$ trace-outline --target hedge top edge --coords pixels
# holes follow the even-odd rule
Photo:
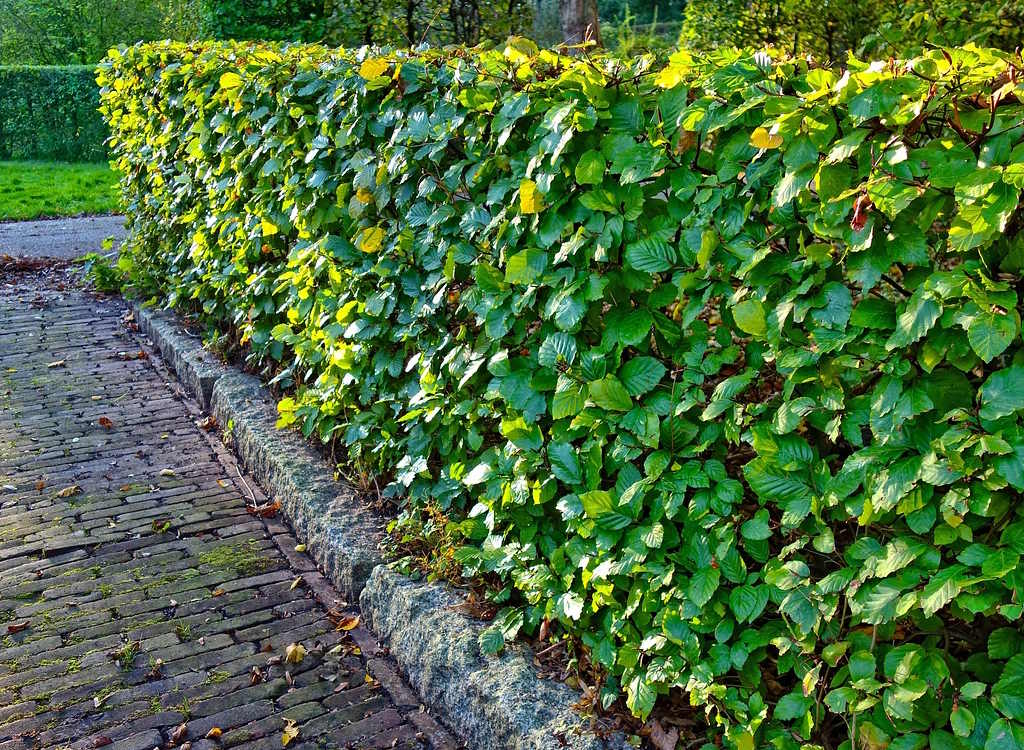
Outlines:
[[[143,45],[112,52],[97,73],[133,232],[123,262],[135,287],[238,332],[256,362],[289,392],[280,402],[281,423],[338,443],[359,471],[382,474],[405,509],[395,531],[427,539],[437,566],[499,580],[501,610],[480,645],[495,651],[521,631],[576,634],[586,646],[579,676],[595,704],[624,695],[630,711],[647,718],[661,693],[671,707],[701,715],[711,737],[733,748],[1024,748],[1024,572],[1024,370],[1020,294],[1024,256],[1024,65],[1018,56],[968,46],[826,70],[807,61],[739,51],[678,52],[669,59],[564,58],[517,38],[502,49],[400,51],[224,43]]]

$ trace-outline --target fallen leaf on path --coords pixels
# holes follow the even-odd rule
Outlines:
[[[188,732],[187,723],[183,723],[175,728],[170,737],[171,744],[174,745],[179,743],[187,736]]]
[[[261,505],[247,505],[246,509],[248,513],[264,518],[270,518],[276,515],[281,508],[281,503],[276,501],[272,503],[265,503]]]
[[[305,552],[307,548],[305,544],[299,544],[295,546],[294,550],[299,553],[303,553]]]
[[[57,497],[62,498],[67,498],[75,495],[81,493],[81,487],[77,485],[73,485],[64,488],[57,492]]]
[[[157,533],[165,533],[171,529],[171,521],[168,519],[154,519],[152,523],[153,531]]]
[[[289,588],[289,590],[293,590],[298,587],[302,580],[301,576],[297,577],[296,577]]]
[[[113,426],[113,421],[105,416],[101,416],[98,420],[98,424],[103,427],[110,430]]]
[[[253,666],[250,675],[250,684],[255,685],[264,682],[265,678],[264,674],[257,666]]]
[[[46,486],[46,482],[43,480],[38,480],[35,484],[35,488],[36,490],[41,492]]]
[[[104,747],[109,745],[113,742],[111,738],[104,736],[99,736],[94,739],[92,744],[94,748]]]
[[[282,738],[282,747],[287,747],[290,742],[299,737],[299,730],[296,721],[291,719],[285,719],[286,725],[283,731]]]
[[[217,726],[211,728],[205,736],[206,739],[215,740],[221,737],[223,731]]]
[[[218,424],[216,419],[212,414],[202,419],[196,421],[196,425],[202,429],[209,432],[216,428]]]
[[[47,364],[47,368],[51,368],[62,367],[66,365],[66,359],[61,359]]]
[[[213,597],[218,597],[224,595],[224,590],[218,588],[213,591],[212,594]]]
[[[289,663],[300,663],[306,654],[306,649],[300,644],[292,643],[286,647],[285,660]]]
[[[3,486],[3,489],[8,492],[13,492],[17,491],[17,487],[15,485],[7,484]]]
[[[30,625],[30,621],[25,621],[18,623],[12,623],[7,625],[7,634],[15,634],[23,631],[27,629]]]
[[[174,469],[165,468],[159,472],[160,476],[167,477],[172,477],[176,476]]]
[[[348,631],[353,629],[359,625],[360,619],[359,615],[343,615],[338,620],[336,628],[339,631]]]

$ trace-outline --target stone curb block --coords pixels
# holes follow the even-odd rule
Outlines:
[[[602,750],[625,747],[622,737],[603,742],[586,729],[586,721],[570,708],[581,696],[562,683],[538,678],[528,648],[513,644],[501,656],[485,656],[480,650],[477,639],[486,626],[456,610],[464,598],[445,584],[416,582],[384,565],[377,546],[382,534],[379,521],[362,506],[352,489],[337,481],[321,456],[296,432],[276,429],[277,415],[273,397],[258,379],[219,362],[203,348],[200,340],[182,331],[175,314],[133,304],[136,319],[183,382],[228,433],[243,464],[281,507],[315,560],[350,602],[359,602],[364,619],[389,650],[425,703],[443,716],[447,724],[478,750]]]
[[[276,428],[277,413],[272,397],[257,378],[242,374],[227,374],[214,385],[211,411],[221,427],[230,434],[235,449],[245,465],[274,500],[280,501],[299,538],[306,542],[309,552],[350,603],[355,603],[371,572],[382,560],[378,548],[381,535],[378,520],[365,509],[352,489],[334,480],[324,461],[298,433]]]
[[[133,301],[132,307],[140,329],[151,338],[164,359],[171,364],[179,379],[200,402],[205,410],[209,410],[214,383],[231,370],[205,350],[200,339],[189,335],[182,329],[173,313],[147,308]]]
[[[465,600],[453,590],[440,584],[414,581],[383,565],[375,568],[359,600],[364,618],[403,668],[407,678],[429,706],[435,707],[472,746],[484,750],[602,750],[608,746],[586,730],[584,720],[570,708],[581,696],[562,683],[537,677],[529,650],[519,644],[507,648],[500,656],[486,656],[479,651],[478,636],[485,626],[455,609]]]

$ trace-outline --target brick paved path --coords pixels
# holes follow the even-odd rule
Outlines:
[[[303,553],[281,519],[259,519],[245,510],[256,484],[239,473],[216,428],[207,432],[196,423],[202,418],[159,363],[121,321],[124,306],[77,291],[44,291],[22,276],[0,289],[0,749],[105,747],[138,750],[172,747],[176,728],[186,725],[176,744],[198,750],[216,747],[281,748],[283,732],[290,719],[300,732],[288,748],[456,747],[447,734],[424,712],[365,630],[337,631],[328,607],[351,613]],[[307,651],[300,663],[285,662],[287,647],[295,642]]]

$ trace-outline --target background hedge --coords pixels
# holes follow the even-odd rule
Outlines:
[[[325,22],[325,4],[323,0],[198,0],[199,33],[202,38],[223,39],[303,40],[308,41],[318,41],[323,39],[326,33]]]
[[[108,131],[99,110],[99,90],[95,80],[95,67],[86,65],[75,66],[0,66],[0,160],[50,160],[74,162],[103,161],[106,157],[105,139]]]
[[[493,651],[519,632],[576,633],[588,649],[595,702],[625,697],[635,714],[648,716],[659,693],[680,692],[706,720],[710,740],[734,748],[1005,749],[1024,747],[1024,571],[1024,353],[1020,333],[1024,159],[1024,76],[1019,56],[967,47],[834,70],[763,52],[676,53],[667,65],[650,60],[565,59],[516,39],[503,50],[406,53],[224,44],[139,46],[117,53],[102,66],[103,104],[131,208],[126,260],[135,287],[239,332],[257,362],[293,393],[280,402],[281,422],[339,444],[358,468],[392,479],[386,490],[437,544],[438,561],[501,581],[503,609],[480,645]]]

